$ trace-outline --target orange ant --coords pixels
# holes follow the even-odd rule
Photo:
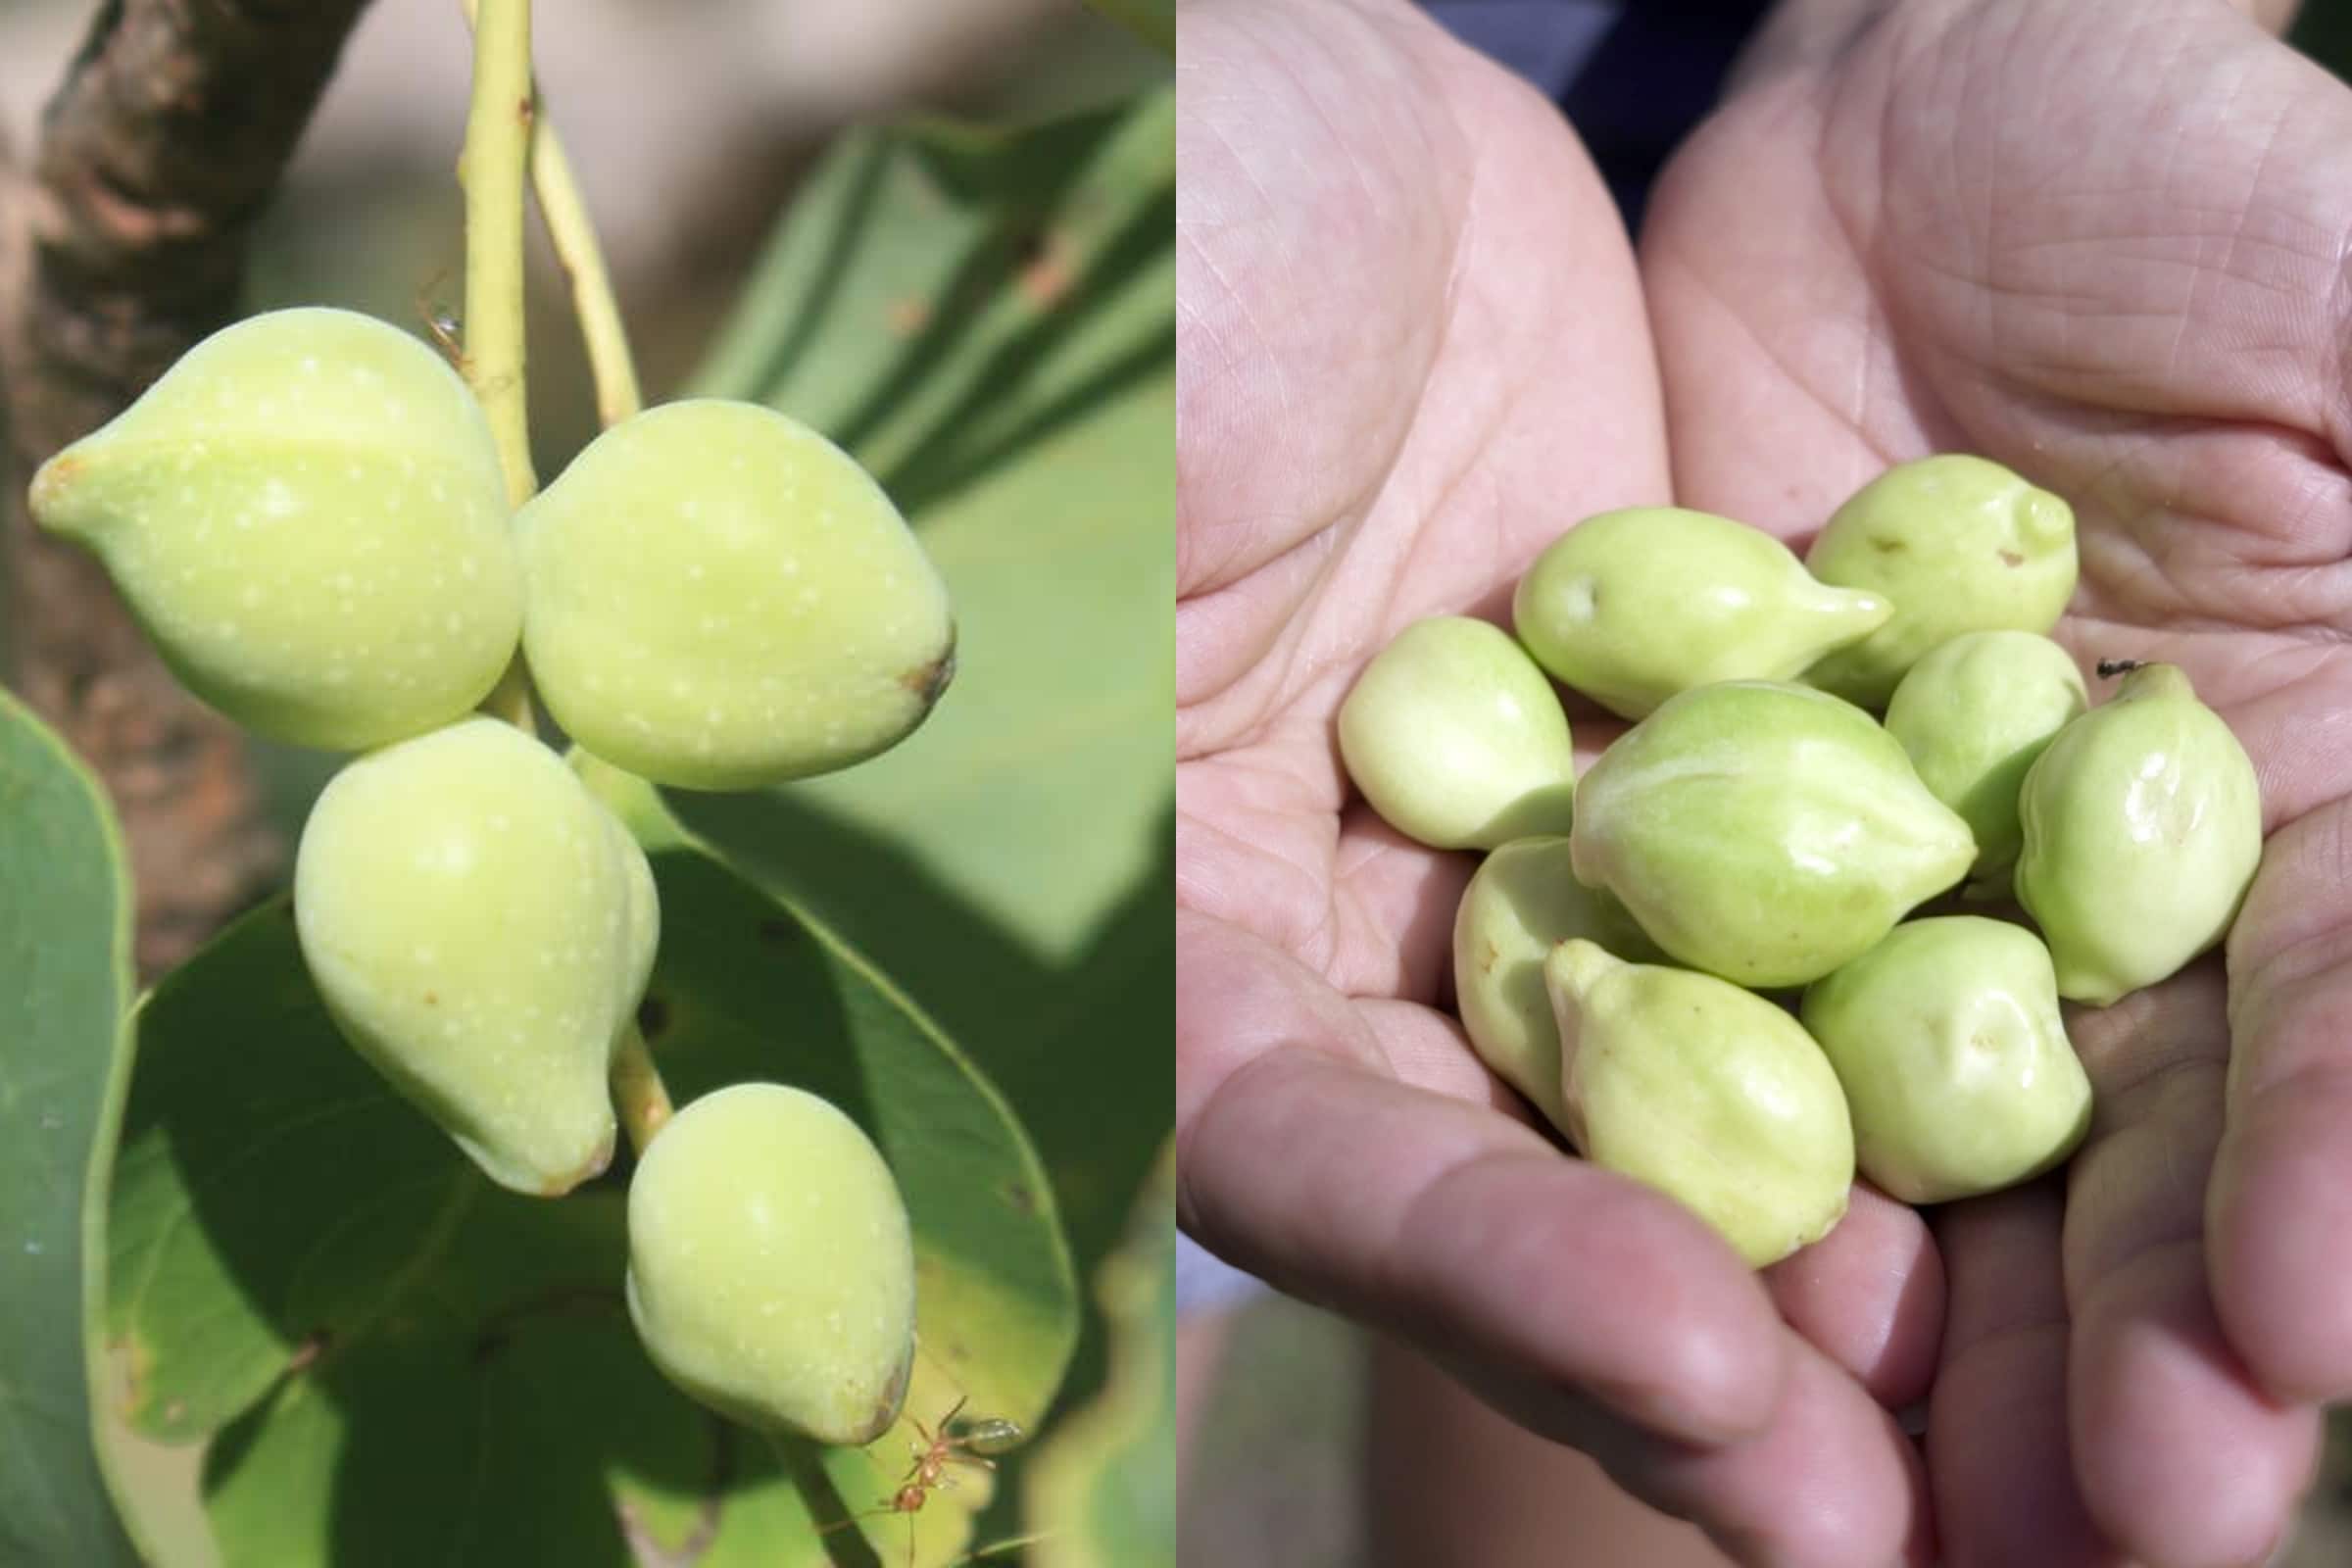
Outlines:
[[[909,1413],[908,1419],[925,1442],[909,1447],[913,1461],[890,1500],[819,1528],[816,1534],[824,1536],[868,1518],[898,1514],[908,1516],[908,1568],[914,1562],[915,1544],[913,1515],[921,1510],[933,1490],[957,1485],[948,1466],[959,1464],[995,1471],[992,1456],[1019,1445],[1024,1435],[1018,1423],[1003,1418],[975,1418],[958,1431],[953,1429],[969,1396],[963,1396],[951,1406],[934,1432]]]

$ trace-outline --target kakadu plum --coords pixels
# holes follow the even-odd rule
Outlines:
[[[596,756],[660,783],[710,790],[749,789],[848,766],[896,745],[925,717],[953,674],[955,628],[945,583],[885,493],[858,464],[811,429],[761,406],[705,398],[657,407],[608,429],[515,517],[526,579],[524,645],[541,696],[563,728]]]
[[[558,1196],[606,1168],[616,1130],[607,1083],[612,1054],[646,987],[659,935],[655,890],[643,852],[566,765],[541,743],[501,721],[477,717],[356,760],[326,786],[302,834],[295,878],[297,927],[306,963],[342,1034],[404,1095],[426,1111],[495,1182],[519,1192]]]
[[[34,518],[95,551],[166,663],[196,696],[256,733],[297,746],[359,750],[418,734],[466,713],[493,688],[516,648],[523,603],[503,480],[486,416],[463,381],[432,350],[395,327],[347,310],[294,309],[261,315],[220,331],[191,350],[124,413],[44,464],[29,491]]]
[[[2153,662],[2129,673],[2111,700],[2069,723],[2034,760],[2020,793],[2023,845],[2015,875],[2016,896],[2043,932],[2054,960],[2059,996],[2102,1007],[2166,978],[2226,938],[2254,877],[2264,847],[2262,793],[2253,763],[2227,721],[2199,699],[2184,669]]]
[[[1620,510],[1587,518],[1547,548],[1521,578],[1513,599],[1514,627],[1529,650],[1551,674],[1625,717],[1642,718],[1679,691],[1729,679],[1791,680],[1826,653],[1858,641],[1887,623],[1894,608],[1879,594],[1817,582],[1785,544],[1759,529],[1714,514],[1670,506]]]
[[[800,1434],[832,1445],[868,1444],[895,1421],[905,1396],[914,1347],[915,1281],[909,1219],[889,1167],[861,1129],[828,1102],[804,1090],[756,1081],[723,1088],[687,1104],[658,1135],[636,1168],[628,1199],[628,1305],[648,1354],[672,1382],[712,1408],[762,1431]]]

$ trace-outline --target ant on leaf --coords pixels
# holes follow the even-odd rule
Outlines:
[[[933,1491],[958,1484],[949,1466],[963,1465],[995,1471],[993,1456],[1016,1446],[1025,1436],[1019,1424],[1004,1418],[976,1418],[957,1427],[957,1419],[969,1396],[959,1396],[941,1419],[935,1432],[911,1413],[906,1417],[924,1441],[909,1447],[913,1461],[889,1500],[818,1528],[820,1538],[869,1518],[898,1514],[907,1516],[907,1565],[912,1568],[916,1545],[913,1515],[921,1510]],[[1000,1543],[986,1550],[993,1551],[1020,1543]],[[959,1560],[968,1561],[982,1553],[974,1552]]]

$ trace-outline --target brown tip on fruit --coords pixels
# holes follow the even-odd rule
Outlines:
[[[588,1160],[569,1176],[558,1178],[540,1189],[540,1196],[560,1199],[584,1183],[602,1175],[610,1165],[615,1150],[616,1131],[608,1130]]]
[[[901,1357],[891,1382],[873,1408],[867,1424],[852,1441],[858,1445],[869,1443],[883,1435],[898,1419],[909,1386],[913,1361],[913,1347],[910,1341],[906,1354]]]
[[[28,506],[35,518],[47,524],[44,514],[54,509],[62,500],[66,491],[78,479],[85,466],[83,459],[69,450],[52,457],[36,470],[28,492]]]
[[[901,677],[901,683],[921,700],[926,710],[934,706],[953,680],[956,665],[954,648],[952,643],[949,651],[932,662],[908,671]]]

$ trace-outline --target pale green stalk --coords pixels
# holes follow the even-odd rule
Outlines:
[[[609,1077],[616,1113],[634,1152],[642,1158],[651,1142],[674,1113],[671,1101],[639,1027],[632,1021],[624,1030]]]
[[[497,444],[512,505],[519,508],[538,488],[530,454],[526,392],[523,260],[524,174],[534,117],[531,80],[529,0],[482,0],[475,38],[474,75],[461,172],[466,203],[465,371],[486,413]]]
[[[544,223],[567,282],[587,352],[602,424],[610,426],[640,411],[642,396],[624,323],[599,241],[568,159],[534,83],[533,93],[539,109],[530,134],[529,172]],[[461,0],[470,25],[476,22],[478,0]]]

